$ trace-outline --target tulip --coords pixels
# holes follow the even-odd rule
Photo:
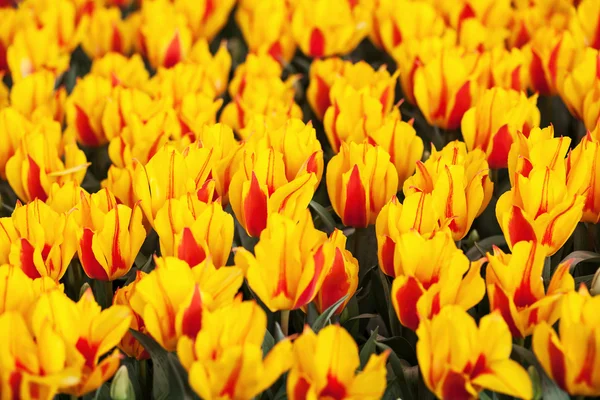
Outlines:
[[[509,50],[502,48],[495,48],[491,53],[491,83],[490,87],[497,86],[507,90],[510,89],[520,92],[525,92],[529,86],[529,75],[525,56],[521,50],[517,48],[513,48]]]
[[[6,174],[5,169],[7,161],[12,157],[19,146],[24,133],[32,131],[34,128],[33,124],[29,121],[13,107],[8,107],[0,109],[0,135],[4,138],[0,142],[0,178],[6,181]],[[56,126],[55,129],[58,137],[60,137],[60,126]]]
[[[175,8],[179,14],[186,16],[188,26],[192,33],[193,39],[204,38],[211,41],[226,24],[231,10],[235,4],[235,0],[229,0],[221,1],[216,4],[211,0],[204,0],[201,2],[194,0],[174,0]]]
[[[322,120],[327,109],[331,106],[330,91],[335,81],[341,77],[346,67],[351,64],[338,57],[333,57],[329,58],[313,60],[309,72],[309,84],[306,93],[307,99],[313,111],[318,119]]]
[[[460,127],[461,120],[465,112],[476,102],[479,90],[478,83],[471,77],[467,64],[464,59],[454,52],[450,51],[444,51],[434,59],[415,71],[414,76],[414,94],[417,104],[429,123],[444,129],[452,130]]]
[[[357,90],[340,79],[335,82],[330,91],[330,96],[332,104],[325,113],[323,123],[329,142],[334,152],[340,152],[341,142],[361,142],[368,137],[370,133],[381,127],[386,119],[400,119],[398,109],[386,113],[380,100],[372,96],[368,87]]]
[[[273,128],[259,118],[255,118],[244,130],[248,135],[243,148],[251,151],[260,152],[270,148],[282,153],[285,165],[286,180],[290,181],[305,173],[314,173],[320,183],[324,169],[323,152],[315,130],[311,122],[304,124],[301,120],[293,118],[288,120],[282,127]]]
[[[391,291],[392,301],[396,314],[403,325],[415,331],[421,321],[430,319],[439,313],[440,309],[447,305],[454,304],[467,310],[479,303],[485,294],[485,283],[479,274],[483,261],[470,263],[466,256],[453,243],[450,233],[446,230],[437,233],[429,239],[424,238],[414,231],[404,234],[396,245],[396,251],[394,261],[399,260],[398,264],[393,266],[399,271],[394,280]]]
[[[317,257],[323,257],[325,268],[329,271],[325,276],[320,289],[314,299],[314,303],[319,314],[322,313],[346,295],[348,297],[336,308],[335,313],[340,315],[356,291],[358,284],[358,274],[359,266],[358,262],[346,248],[346,238],[342,231],[336,229],[325,243],[321,247],[317,252]]]
[[[181,134],[184,144],[188,139],[190,142],[197,139],[199,133],[205,125],[215,125],[217,114],[222,104],[222,98],[215,101],[203,93],[193,94],[191,93],[183,97],[178,115],[181,128]]]
[[[119,202],[132,208],[136,203],[134,190],[133,189],[133,184],[134,168],[130,166],[123,168],[119,168],[114,165],[111,165],[108,170],[106,179],[101,182],[101,187],[109,190]]]
[[[120,53],[112,52],[107,52],[104,56],[96,58],[93,62],[91,67],[90,74],[96,76],[109,79],[113,86],[121,86],[129,88],[143,89],[147,85],[149,78],[149,74],[144,65],[143,59],[139,54],[135,54],[128,58]]]
[[[573,116],[585,122],[588,130],[592,130],[596,126],[597,118],[590,118],[584,119],[586,112],[589,112],[589,106],[586,107],[590,100],[587,100],[600,78],[600,54],[598,50],[587,48],[571,72],[566,75],[561,85],[557,89],[562,98]]]
[[[296,3],[291,23],[292,33],[302,52],[312,58],[320,58],[333,55],[344,55],[353,50],[367,35],[371,28],[371,15],[374,5],[372,1],[362,0],[351,2],[344,0],[327,1],[321,0],[303,0]]]
[[[484,316],[477,327],[475,320],[464,310],[456,306],[449,306],[442,309],[439,314],[430,321],[425,321],[418,327],[417,357],[425,384],[440,399],[477,399],[481,390],[486,389],[520,398],[532,398],[533,393],[532,385],[527,372],[521,365],[510,359],[511,347],[511,338],[509,329],[500,315],[495,313]]]
[[[274,92],[279,91],[278,95],[289,94],[293,94],[293,85],[297,78],[292,75],[285,82],[280,79],[283,72],[283,66],[267,54],[262,53],[258,54],[249,53],[244,63],[241,64],[235,69],[233,77],[228,88],[228,92],[232,98],[239,96],[243,96],[248,84],[252,85],[252,83],[258,81],[259,83],[270,84],[270,89]]]
[[[555,29],[548,27],[541,27],[535,34],[530,43],[525,49],[527,56],[531,60],[529,64],[530,84],[530,89],[542,95],[551,95],[557,93],[557,88],[562,87],[562,80],[573,67],[576,58],[577,48],[578,47],[572,34],[568,31],[557,32]]]
[[[591,89],[589,93],[585,96],[583,106],[583,120],[586,126],[592,126],[594,130],[598,125],[598,121],[600,118],[600,82],[597,78],[596,82]]]
[[[78,29],[76,18],[76,8],[72,1],[56,0],[50,7],[42,2],[28,2],[20,8],[32,13],[33,17],[30,21],[31,25],[43,31],[55,40],[60,50],[67,53],[72,52],[79,44],[81,40],[81,33]]]
[[[176,6],[167,0],[161,0],[157,1],[144,2],[141,12],[141,17],[139,33],[140,42],[138,45],[142,54],[146,57],[153,68],[158,69],[159,67],[170,68],[174,66],[185,58],[191,47],[192,41],[192,33],[187,24],[186,17],[182,13],[178,12]]]
[[[600,340],[598,336],[598,323],[597,310],[600,305],[600,297],[591,297],[586,287],[582,285],[578,292],[572,292],[566,295],[562,303],[561,317],[558,328],[559,336],[549,323],[542,323],[535,328],[532,344],[536,356],[545,371],[556,383],[560,387],[571,395],[590,396],[600,396],[600,384],[597,378],[599,366],[597,349],[600,344]]]
[[[583,215],[581,221],[586,222],[597,223],[600,219],[600,179],[597,178],[600,158],[600,144],[595,135],[589,132],[569,154],[567,161],[567,188],[575,188],[578,194],[583,195],[585,199],[583,209]],[[590,168],[586,171],[584,166],[589,164]]]
[[[0,267],[0,315],[10,312],[16,312],[22,315],[26,315],[30,307],[36,300],[36,294],[33,285],[33,280],[26,275],[20,268],[3,263]],[[5,218],[0,218],[0,226],[5,229],[6,225]]]
[[[35,305],[31,315],[33,332],[42,332],[49,329],[55,329],[54,342],[64,338],[68,351],[66,361],[78,364],[81,375],[81,379],[77,385],[67,388],[62,391],[79,397],[97,389],[114,375],[119,366],[121,357],[119,351],[115,349],[112,353],[106,354],[117,345],[129,327],[131,319],[131,313],[127,307],[116,305],[103,310],[96,302],[89,287],[76,304],[63,293],[56,290],[43,294]]]
[[[577,16],[580,22],[580,26],[584,33],[585,39],[589,46],[597,50],[600,50],[600,21],[596,16],[600,14],[600,4],[599,4],[593,0],[581,0],[577,8]]]
[[[142,316],[134,311],[131,304],[131,299],[135,291],[137,283],[147,274],[138,270],[134,281],[128,285],[117,289],[113,298],[113,304],[129,307],[132,315],[131,323],[129,328],[147,335],[148,333],[143,320]],[[119,349],[129,356],[138,360],[142,360],[150,358],[149,354],[145,349],[130,332],[126,332],[118,345]]]
[[[229,52],[228,47],[225,41],[221,42],[217,52],[213,55],[209,47],[209,43],[203,39],[199,39],[194,44],[190,52],[188,61],[197,67],[202,66],[205,70],[207,77],[216,96],[220,96],[224,94],[227,89],[232,62],[232,56]]]
[[[217,310],[213,313],[205,313],[202,317],[202,326],[195,337],[183,336],[178,343],[177,352],[183,366],[189,373],[189,383],[193,390],[204,399],[232,399],[249,400],[258,396],[275,382],[290,367],[292,346],[290,340],[282,340],[273,347],[263,359],[262,345],[267,325],[267,315],[255,301],[242,302],[240,298],[228,307]]]
[[[296,221],[302,216],[312,197],[316,188],[317,178],[314,173],[304,173],[288,182],[285,173],[285,167],[283,155],[279,152],[269,148],[255,153],[245,153],[242,164],[232,178],[229,192],[231,205],[238,221],[250,236],[258,237],[267,225],[267,217],[274,213],[285,215]]]
[[[372,38],[378,46],[384,48],[388,53],[392,53],[395,48],[403,43],[410,41],[418,42],[427,37],[441,37],[446,29],[446,26],[442,16],[433,5],[426,2],[418,2],[402,1],[399,5],[389,1],[380,1],[380,5],[376,9],[374,15],[375,21]]]
[[[25,316],[13,311],[0,314],[0,333],[5,338],[0,344],[0,367],[2,371],[0,378],[0,385],[6,398],[23,399],[52,399],[59,390],[63,391],[70,387],[78,384],[81,378],[81,368],[68,361],[69,351],[68,344],[51,327],[47,325],[35,335],[30,330]]]
[[[234,233],[234,222],[232,216],[223,210],[222,206],[218,203],[207,204],[198,200],[196,196],[188,194],[187,198],[167,200],[164,206],[157,212],[155,220],[155,228],[160,240],[160,247],[162,256],[173,256],[185,261],[191,266],[195,266],[210,257],[216,267],[221,267],[226,265],[232,245]]]
[[[63,107],[66,97],[66,91],[64,87],[54,91],[56,77],[51,72],[43,70],[44,71],[34,72],[13,85],[10,95],[10,101],[12,107],[30,120],[36,122],[46,118],[54,119],[62,124],[63,117]]]
[[[8,264],[9,260],[9,255],[12,243],[14,241],[18,240],[19,235],[15,228],[14,223],[11,217],[4,217],[0,219],[0,265]]]
[[[297,309],[305,306],[315,298],[326,276],[329,272],[322,250],[318,251],[320,247],[326,240],[326,235],[322,232],[315,229],[309,212],[305,210],[299,222],[286,216],[274,213],[269,216],[266,227],[262,232],[255,248],[255,255],[244,249],[237,249],[235,256],[235,264],[244,270],[250,287],[268,308],[272,311]]]
[[[205,310],[209,312],[231,303],[243,280],[242,272],[238,268],[230,267],[217,269],[207,260],[193,268],[184,261],[171,257],[167,257],[163,259],[156,259],[157,266],[152,272],[144,276],[137,282],[129,300],[132,310],[140,316],[147,331],[160,345],[169,351],[175,350],[179,338],[184,335],[191,337],[198,332],[198,323]]]
[[[20,30],[15,33],[13,40],[7,51],[7,61],[12,78],[15,83],[36,71],[47,70],[57,76],[65,72],[69,66],[69,55],[60,49],[58,41],[55,35],[47,29],[39,29],[33,25],[29,25]]]
[[[8,71],[7,56],[7,49],[12,42],[17,29],[16,30],[17,25],[18,15],[17,9],[12,7],[4,7],[0,9],[0,18],[3,22],[2,26],[0,29],[0,74],[3,74]]]
[[[486,281],[491,310],[499,310],[507,324],[513,337],[525,337],[533,333],[535,327],[542,322],[554,324],[560,316],[560,303],[566,294],[574,289],[574,281],[569,272],[570,262],[561,263],[555,271],[546,291],[542,278],[542,272],[546,255],[543,248],[534,242],[526,242],[522,241],[513,246],[513,255],[504,254],[499,248],[494,248],[493,254],[487,253],[489,263],[486,272]]]
[[[527,149],[527,145],[534,143],[529,149],[529,159],[521,155],[513,179],[513,188],[500,197],[496,206],[496,215],[510,248],[520,241],[535,241],[545,248],[549,256],[557,252],[568,239],[581,218],[585,200],[584,196],[577,193],[580,185],[567,186],[565,161],[564,156],[569,146],[569,138],[543,139],[544,132],[540,131],[532,132],[528,141],[523,139],[513,145],[512,153],[517,152],[519,147]],[[588,165],[582,164],[580,172],[589,173]],[[509,168],[511,158],[509,153]]]
[[[358,348],[351,335],[343,328],[338,325],[329,325],[316,334],[307,325],[300,337],[295,340],[293,347],[293,363],[287,379],[287,394],[289,399],[294,400],[334,398],[338,399],[357,398],[374,400],[382,398],[386,385],[386,377],[387,373],[385,365],[389,354],[389,350],[379,355],[372,354],[361,372],[356,372],[360,366]]]
[[[142,211],[136,206],[132,209],[126,205],[118,204],[113,194],[105,188],[100,192],[87,196],[81,193],[81,205],[82,232],[78,245],[78,255],[84,272],[92,279],[111,281],[128,274],[147,235],[142,223]]]
[[[35,199],[47,200],[53,182],[61,184],[71,181],[81,184],[88,166],[84,152],[76,147],[75,143],[64,144],[64,154],[59,153],[49,137],[45,136],[43,132],[35,132],[21,138],[21,142],[15,153],[8,161],[6,165],[7,180],[19,198],[25,201],[31,201]]]
[[[405,122],[401,120],[399,115],[390,114],[386,118],[382,126],[369,134],[368,139],[372,144],[380,146],[385,149],[390,156],[390,161],[395,165],[398,176],[398,186],[401,187],[404,183],[415,171],[417,161],[421,160],[423,153],[424,147],[422,139],[417,136],[416,131],[413,127],[412,122]]]
[[[433,203],[441,216],[440,224],[449,226],[455,241],[460,240],[467,235],[475,218],[481,214],[490,201],[493,190],[493,184],[489,178],[489,168],[483,152],[478,149],[467,153],[465,143],[454,141],[447,145],[440,151],[433,149],[430,158],[424,163],[418,161],[416,174],[405,181],[403,189],[405,196],[420,191],[431,194],[433,198]]]
[[[89,196],[89,194],[75,182],[71,181],[61,185],[53,182],[48,198],[45,203],[51,207],[56,212],[60,214],[68,213],[78,206],[81,201],[81,195]]]
[[[244,0],[239,3],[238,9],[235,14],[235,19],[249,48],[249,52],[259,54],[264,53],[268,54],[275,60],[279,62],[285,61],[288,62],[293,58],[296,48],[296,44],[292,36],[290,22],[292,11],[285,1],[270,0],[268,1]]]
[[[554,138],[554,130],[553,125],[542,129],[536,127],[531,130],[528,135],[518,133],[515,141],[509,150],[508,162],[509,178],[513,187],[515,184],[515,178],[518,171],[524,167],[528,169],[532,166],[530,160],[535,159],[538,164],[549,167],[554,170],[558,168],[562,171],[564,167],[564,157],[570,145],[570,139],[561,137],[559,138]]]
[[[121,19],[121,12],[118,8],[114,7],[107,8],[99,7],[89,14],[84,14],[79,23],[79,28],[83,32],[81,45],[83,49],[91,59],[97,59],[102,57],[111,52],[127,54],[130,50],[132,45],[132,35],[131,28],[125,21]]]
[[[66,110],[67,126],[75,132],[78,142],[85,146],[97,147],[107,142],[107,139],[102,122],[103,114],[108,100],[112,93],[112,85],[109,79],[93,75],[88,75],[77,82],[67,101]]]
[[[58,214],[40,200],[35,200],[24,206],[18,203],[12,216],[14,227],[18,237],[12,240],[10,249],[9,260],[12,265],[18,266],[32,279],[47,276],[56,281],[60,281],[77,249],[77,226],[72,215]]]
[[[329,162],[326,177],[329,196],[334,210],[340,217],[345,225],[359,228],[374,224],[378,214],[387,201],[397,192],[398,184],[398,175],[394,166],[390,161],[389,155],[380,147],[367,144],[343,143],[340,153],[333,157]]]
[[[480,149],[485,152],[488,163],[492,169],[506,168],[508,164],[508,154],[512,144],[516,140],[517,131],[522,131],[526,136],[532,128],[540,124],[540,113],[536,106],[537,96],[527,98],[524,93],[495,87],[484,92],[472,108],[465,113],[461,123],[463,136],[468,149],[471,151],[476,148]]]

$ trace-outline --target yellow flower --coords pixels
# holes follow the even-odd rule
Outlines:
[[[499,248],[494,248],[493,255],[488,252],[487,257],[489,262],[486,272],[486,281],[491,310],[499,310],[507,324],[513,337],[525,337],[531,334],[536,326],[541,323],[554,324],[560,316],[560,303],[566,294],[574,289],[574,281],[569,272],[570,262],[560,264],[555,271],[546,291],[542,279],[542,271],[546,254],[543,248],[534,242],[521,242],[513,245],[513,255],[504,254]]]
[[[417,356],[424,381],[429,389],[442,399],[453,399],[457,398],[474,399],[479,398],[479,392],[486,389],[516,397],[530,399],[533,394],[532,385],[526,370],[510,358],[511,348],[511,334],[506,324],[498,312],[482,317],[478,328],[475,321],[468,313],[458,306],[446,306],[432,321],[424,320],[418,328]]]
[[[12,157],[19,146],[21,142],[21,139],[26,132],[31,132],[35,126],[13,107],[9,107],[0,109],[0,136],[4,139],[0,141],[0,177],[6,181],[6,175],[5,170],[7,161]],[[58,139],[60,136],[60,125],[54,126]],[[50,125],[55,125],[51,123],[47,123]]]
[[[491,77],[490,87],[497,86],[506,89],[511,89],[520,92],[526,92],[529,85],[529,75],[527,61],[523,52],[517,48],[513,48],[509,50],[502,48],[494,48],[491,53],[491,63],[490,67]]]
[[[82,231],[78,242],[78,256],[84,271],[91,279],[106,280],[112,281],[127,274],[133,265],[135,259],[146,237],[146,232],[142,223],[142,213],[138,206],[134,206],[133,210],[126,205],[118,204],[113,194],[105,189],[89,196],[82,194],[80,206]]]
[[[342,220],[344,225],[360,228],[374,223],[382,207],[396,194],[398,187],[398,175],[394,166],[390,161],[390,157],[383,148],[365,143],[361,144],[353,143],[348,144],[343,143],[340,153],[333,157],[328,164],[326,177],[328,193],[334,210]]]
[[[581,222],[588,222],[597,223],[600,219],[600,182],[598,169],[600,166],[600,143],[596,135],[588,131],[588,133],[580,142],[569,154],[567,161],[567,187],[574,188],[577,192],[585,197]],[[584,168],[587,164],[590,168]]]
[[[210,98],[215,98],[218,94],[214,76],[209,73],[209,69],[200,64],[190,63],[180,63],[170,68],[159,68],[158,72],[149,82],[148,89],[151,95],[156,99],[164,99],[170,103],[173,108],[180,109],[184,98],[188,95],[193,94],[203,94]]]
[[[256,246],[254,255],[248,251],[242,248],[237,249],[235,256],[235,264],[244,270],[250,287],[267,307],[272,311],[283,310],[291,310],[304,307],[314,299],[331,267],[325,264],[325,257],[318,250],[327,239],[326,234],[314,228],[310,213],[306,210],[298,222],[288,217],[278,214],[271,214]]]
[[[225,0],[217,2],[213,0],[174,0],[175,10],[180,14],[185,16],[189,27],[192,33],[194,39],[202,38],[211,41],[224,26],[227,21],[232,8],[235,4],[235,0]]]
[[[148,333],[141,316],[133,310],[131,303],[131,299],[134,293],[137,284],[146,274],[143,272],[138,270],[134,281],[127,286],[118,288],[115,293],[113,299],[113,304],[125,306],[129,308],[132,314],[130,329],[140,332],[147,335]],[[150,358],[149,354],[141,344],[140,344],[128,330],[125,334],[118,345],[119,349],[120,349],[129,356],[141,360]]]
[[[335,398],[340,399],[356,398],[374,400],[382,397],[386,387],[386,362],[390,351],[377,355],[371,355],[363,370],[357,373],[360,363],[358,348],[351,335],[343,328],[337,325],[331,325],[324,328],[316,335],[307,325],[301,336],[294,341],[293,350],[293,363],[287,379],[287,394],[289,399],[294,400]]]
[[[522,132],[527,136],[532,128],[538,126],[540,122],[540,113],[536,106],[537,100],[536,94],[529,98],[522,92],[495,87],[484,92],[475,104],[465,113],[461,122],[462,132],[467,148],[471,151],[476,148],[480,149],[485,153],[489,166],[495,169],[508,167],[508,156],[512,143],[516,140],[517,132]]]
[[[600,305],[600,297],[591,297],[586,287],[582,285],[578,292],[573,292],[566,295],[562,303],[561,318],[558,328],[559,336],[549,323],[543,323],[536,327],[533,337],[533,349],[540,363],[548,375],[564,390],[573,395],[596,396],[600,395],[600,384],[597,378],[599,365],[597,349],[600,345],[598,330],[599,323],[597,310]]]
[[[581,29],[583,29],[586,42],[590,47],[600,51],[600,19],[595,17],[600,14],[600,4],[593,0],[582,0],[577,7],[577,16],[580,22]]]
[[[90,58],[95,59],[102,57],[111,52],[126,54],[131,50],[133,33],[131,30],[131,26],[121,19],[121,12],[118,8],[114,7],[107,8],[99,7],[89,14],[84,14],[79,23],[79,28],[82,32],[82,47]]]
[[[222,42],[214,56],[210,51],[208,42],[203,39],[198,39],[193,46],[189,55],[188,61],[193,64],[206,68],[206,74],[211,83],[216,96],[220,96],[226,91],[229,80],[229,77],[232,64],[232,57],[227,48],[226,42]]]
[[[450,226],[454,240],[458,241],[467,235],[475,218],[482,213],[490,201],[493,190],[493,184],[489,178],[489,168],[483,152],[477,149],[468,153],[464,142],[454,141],[445,146],[441,151],[432,150],[431,157],[424,163],[418,161],[416,174],[405,181],[403,190],[405,195],[421,191],[432,195],[434,206],[440,216],[440,224]]]
[[[108,79],[111,81],[112,86],[122,86],[128,88],[144,89],[148,83],[149,74],[145,67],[142,57],[138,54],[134,54],[129,58],[119,53],[112,52],[108,52],[103,56],[95,59],[92,64],[90,74],[96,76]]]
[[[263,359],[262,345],[267,325],[267,315],[255,301],[242,302],[241,298],[230,305],[211,313],[202,313],[201,327],[194,337],[183,336],[179,341],[177,347],[177,354],[183,365],[189,373],[189,382],[193,390],[205,400],[220,399],[232,399],[249,400],[257,396],[271,386],[291,365],[291,357],[292,345],[288,339],[277,343]]]
[[[53,119],[61,123],[63,120],[63,110],[66,97],[66,89],[62,87],[55,91],[55,78],[54,74],[46,70],[42,70],[31,74],[14,84],[11,90],[10,97],[11,106],[34,123],[45,118]]]
[[[185,261],[192,267],[209,258],[214,264],[218,268],[226,265],[231,249],[234,233],[234,222],[232,216],[223,210],[222,206],[218,203],[207,204],[198,200],[197,196],[189,194],[181,199],[169,199],[162,208],[158,210],[155,220],[155,228],[160,240],[161,256],[174,256]]]
[[[371,28],[372,17],[371,16],[374,5],[372,0],[349,1],[345,0],[301,0],[296,3],[291,23],[292,33],[301,50],[310,57],[319,58],[334,55],[343,55],[353,50],[367,35]]]
[[[60,214],[68,213],[78,206],[81,201],[82,194],[88,196],[90,195],[74,181],[69,181],[60,186],[57,182],[52,184],[48,197],[45,203],[56,212]]]
[[[7,180],[20,199],[27,201],[38,199],[46,201],[50,192],[52,183],[56,182],[61,185],[72,180],[81,185],[89,164],[83,151],[77,148],[76,143],[68,143],[64,145],[64,151],[58,151],[56,145],[52,142],[52,138],[44,135],[45,132],[37,131],[21,137],[21,142],[15,153],[6,164]],[[49,133],[53,128],[44,130]]]

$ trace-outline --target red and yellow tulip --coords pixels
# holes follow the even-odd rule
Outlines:
[[[14,109],[33,122],[37,122],[46,118],[55,120],[62,124],[64,115],[63,110],[66,97],[66,91],[64,87],[55,90],[56,78],[54,74],[46,70],[42,70],[31,74],[14,84],[10,93],[10,101],[11,105]]]
[[[121,10],[115,7],[105,8],[99,7],[89,14],[84,14],[80,21],[79,29],[83,32],[81,40],[82,47],[90,58],[95,59],[102,57],[111,52],[125,54],[129,53],[133,43],[133,33],[130,25],[121,18]]]
[[[147,335],[148,333],[141,316],[134,311],[131,305],[131,300],[137,284],[146,274],[141,271],[137,271],[135,280],[127,286],[117,289],[113,298],[113,304],[125,306],[130,309],[132,316],[130,326],[129,328]],[[149,354],[134,336],[128,331],[122,338],[118,346],[125,354],[138,360],[142,360],[150,358]]]

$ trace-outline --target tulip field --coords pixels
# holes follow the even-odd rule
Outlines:
[[[525,399],[564,400],[600,397],[600,0],[0,0],[0,400],[197,400],[342,400]]]

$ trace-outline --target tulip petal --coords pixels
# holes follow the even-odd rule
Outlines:
[[[519,398],[528,399],[532,398],[533,392],[531,381],[527,372],[515,361],[508,359],[504,359],[488,364],[485,372],[479,375],[472,380],[473,385],[479,386],[490,390]]]
[[[359,169],[357,165],[354,165],[347,184],[345,198],[344,211],[342,220],[346,226],[360,227],[364,227],[368,226],[368,216],[366,192],[361,178]]]
[[[420,282],[415,278],[411,276],[398,276],[394,281],[392,287],[392,300],[397,315],[401,323],[405,326],[413,330],[416,330],[419,324],[419,317],[417,311],[417,303],[425,291]]]

